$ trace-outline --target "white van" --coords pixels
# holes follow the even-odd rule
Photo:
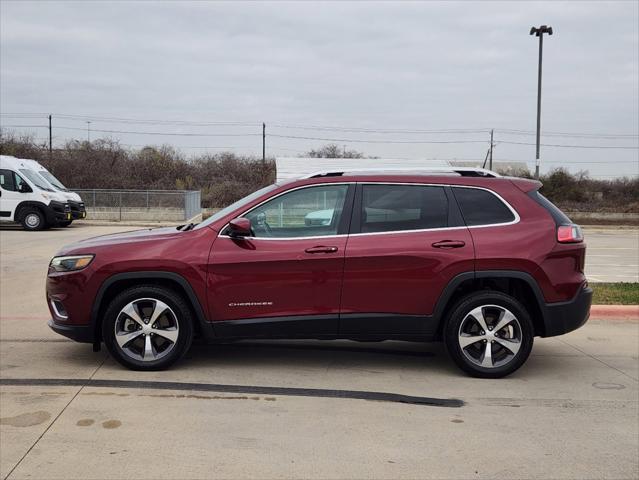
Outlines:
[[[71,210],[66,198],[62,193],[56,191],[37,173],[26,162],[11,156],[0,155],[0,222],[18,222],[27,230],[39,230],[50,227],[62,225],[72,220]]]
[[[45,167],[35,160],[29,160],[23,159],[23,163],[30,165],[32,170],[36,171],[40,176],[44,178],[51,187],[58,192],[62,193],[66,198],[71,209],[72,219],[67,222],[61,222],[59,226],[67,226],[71,224],[73,220],[83,219],[86,218],[86,212],[85,205],[79,194],[68,189],[50,172]]]

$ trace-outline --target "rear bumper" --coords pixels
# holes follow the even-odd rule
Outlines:
[[[55,332],[78,342],[85,343],[93,343],[94,339],[93,331],[90,325],[68,325],[57,323],[51,318],[48,322],[48,326]]]
[[[544,317],[544,337],[561,335],[572,331],[584,325],[589,318],[593,292],[591,288],[584,286],[572,300],[565,302],[546,304],[546,314]]]

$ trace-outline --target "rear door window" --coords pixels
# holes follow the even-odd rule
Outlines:
[[[379,184],[365,184],[362,191],[361,220],[361,233],[369,233],[443,228],[448,226],[448,199],[443,187],[434,186]]]
[[[493,193],[487,190],[475,188],[454,187],[452,190],[459,205],[465,221],[468,226],[475,226],[501,224],[513,222],[515,220],[515,216],[509,207],[499,198]]]

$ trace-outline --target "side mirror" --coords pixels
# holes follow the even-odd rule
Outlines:
[[[32,192],[32,190],[29,186],[29,185],[25,183],[21,183],[19,187],[19,192],[22,193],[28,193]]]
[[[250,220],[246,218],[237,218],[229,221],[229,236],[236,238],[251,237],[253,234]]]

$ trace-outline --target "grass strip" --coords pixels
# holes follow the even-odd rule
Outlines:
[[[611,305],[615,304],[628,305],[639,305],[639,283],[624,283],[590,283],[589,285],[594,291],[592,303],[596,305]]]

